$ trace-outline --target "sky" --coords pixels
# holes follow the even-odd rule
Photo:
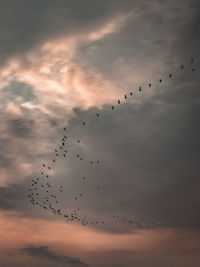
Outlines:
[[[47,0],[0,0],[0,226],[0,267],[134,267],[179,267],[200,266],[200,192],[199,167],[200,157],[199,144],[200,128],[199,124],[200,114],[200,57],[199,53],[200,41],[200,4],[198,0],[133,0],[76,0]],[[77,214],[78,219],[68,220],[63,215]],[[49,208],[48,200],[52,203]]]

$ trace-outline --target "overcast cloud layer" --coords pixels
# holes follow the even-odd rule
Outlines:
[[[194,0],[176,1],[131,1],[127,0],[107,1],[53,1],[7,0],[0,3],[0,191],[0,233],[2,241],[0,245],[0,266],[75,266],[114,267],[145,266],[159,266],[186,267],[200,265],[199,250],[199,240],[200,218],[199,213],[200,193],[199,170],[200,154],[199,150],[200,86],[199,28],[200,8],[199,2]],[[59,201],[57,208],[69,212],[79,207],[81,216],[88,220],[103,221],[106,223],[85,226],[65,221],[63,217],[31,205],[26,199],[32,178],[39,177],[42,170],[42,164],[53,166],[54,149],[59,147],[63,134],[63,127],[66,127],[67,143],[67,157],[60,156],[49,172],[52,189],[52,193],[57,194]],[[123,217],[135,223],[131,223],[110,215]],[[44,191],[41,187],[39,191],[45,199]],[[59,192],[59,185],[63,186],[63,193]],[[173,77],[169,79],[169,73],[173,73]],[[83,157],[82,162],[76,155]],[[142,92],[137,90],[142,85]],[[129,99],[124,99],[125,93]],[[81,194],[78,200],[74,199]]]

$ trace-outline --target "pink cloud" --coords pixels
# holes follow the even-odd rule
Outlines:
[[[116,251],[133,253],[133,255],[153,255],[157,253],[172,255],[177,255],[182,257],[185,251],[198,250],[200,249],[199,242],[199,233],[191,231],[179,231],[175,229],[151,230],[146,230],[134,231],[128,234],[113,234],[96,230],[78,225],[66,223],[64,221],[37,219],[32,219],[20,217],[17,213],[9,212],[1,212],[0,222],[1,232],[1,237],[0,250],[5,252],[1,256],[1,260],[10,261],[8,255],[10,250],[16,251],[28,245],[43,246],[49,246],[51,249],[60,251],[64,254],[80,258],[87,261],[90,260],[90,256],[100,253],[106,252],[105,257],[109,252]],[[18,261],[27,261],[28,258],[23,255],[17,254],[15,260]],[[101,258],[97,261],[101,262]]]

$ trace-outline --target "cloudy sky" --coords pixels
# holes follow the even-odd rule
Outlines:
[[[200,265],[200,166],[199,138],[200,134],[200,74],[200,4],[198,0],[133,0],[57,0],[0,0],[0,7],[0,267],[63,267],[134,267],[187,267]],[[67,221],[63,214],[71,214],[76,209],[80,221]],[[44,201],[53,194],[58,198],[51,200],[55,215]],[[38,177],[36,190],[32,185]],[[63,135],[67,137],[62,148]],[[30,201],[29,192],[35,200]],[[47,182],[52,186],[48,189]],[[59,155],[55,155],[56,148]]]

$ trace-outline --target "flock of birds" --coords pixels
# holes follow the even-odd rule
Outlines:
[[[68,222],[74,221],[80,223],[85,226],[86,225],[90,225],[105,224],[106,220],[94,220],[85,219],[80,216],[80,212],[81,208],[77,207],[69,212],[65,212],[59,205],[59,201],[57,193],[55,191],[62,193],[64,192],[64,187],[65,186],[61,185],[57,188],[53,188],[53,185],[50,181],[51,172],[59,158],[63,158],[67,157],[68,151],[66,147],[68,138],[66,133],[67,129],[65,126],[63,129],[63,134],[60,145],[54,149],[54,154],[52,159],[51,164],[42,163],[42,169],[39,176],[31,180],[31,184],[28,190],[28,194],[27,196],[31,204],[42,208],[51,212],[55,215],[61,216]],[[145,224],[118,214],[108,214],[107,218],[124,222],[135,225],[135,227],[142,228],[148,228]],[[150,227],[156,226],[157,227],[170,227],[167,223],[159,223],[156,221],[150,221]],[[90,160],[87,164],[94,165],[98,165],[102,163],[98,160]],[[75,202],[76,200],[78,205],[78,201],[84,196],[81,192],[74,197]],[[119,98],[116,102],[116,105],[112,105],[110,109],[114,111],[116,106],[120,105],[122,102]],[[123,97],[126,102],[128,98],[133,96],[132,90],[129,94],[125,94]],[[191,71],[194,72],[195,70],[193,63],[194,63],[193,57],[190,61],[191,67]],[[84,160],[80,154],[76,154],[76,159],[82,161]],[[171,79],[176,75],[170,72],[168,78]],[[79,177],[84,182],[88,181],[87,180],[86,176]],[[86,121],[82,121],[82,126],[87,127]],[[143,89],[140,85],[137,91],[142,92]],[[184,64],[179,67],[180,70],[184,70]],[[96,113],[96,118],[100,118],[100,113]],[[162,83],[163,79],[160,78],[157,82]],[[152,87],[152,83],[148,83],[148,88]],[[102,187],[97,187],[96,190],[101,191]],[[78,145],[82,140],[76,139]],[[184,224],[184,227],[189,227],[189,224]],[[124,205],[123,201],[121,205]],[[42,193],[40,192],[42,189]]]

